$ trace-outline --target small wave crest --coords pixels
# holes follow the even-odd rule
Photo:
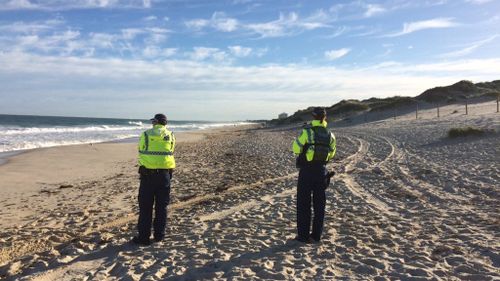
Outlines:
[[[39,127],[16,127],[6,128],[0,131],[0,137],[1,135],[38,134],[63,133],[95,132],[116,131],[136,130],[139,128],[136,126],[123,126],[101,125],[96,126],[80,127],[51,127],[47,128]]]
[[[144,126],[142,121],[129,121],[128,124],[133,125],[140,126]]]
[[[50,147],[63,146],[84,144],[97,143],[101,143],[106,142],[115,141],[137,137],[134,133],[129,135],[116,135],[107,137],[97,138],[72,139],[62,140],[36,140],[20,141],[8,144],[4,143],[0,143],[0,153],[4,152],[19,151],[33,149]]]
[[[144,124],[140,121],[128,121],[128,125],[96,125],[86,126],[84,125],[76,126],[32,127],[0,126],[0,152],[6,152],[58,146],[72,145],[116,141],[124,139],[137,137],[145,130],[152,126],[149,124]],[[194,122],[184,122],[174,121],[168,125],[169,129],[175,132],[188,131],[238,125],[251,124],[246,122],[222,123]]]

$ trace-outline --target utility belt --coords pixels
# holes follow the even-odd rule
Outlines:
[[[169,173],[171,175],[173,169],[149,169],[143,166],[140,166],[139,169],[139,174],[143,176],[161,174],[165,174]]]
[[[296,159],[296,167],[300,169],[301,168],[312,168],[324,166],[327,164],[327,161],[319,161],[315,160],[311,161],[307,161],[305,154],[306,153],[301,153]]]

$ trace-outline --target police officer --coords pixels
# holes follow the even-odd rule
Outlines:
[[[327,129],[326,114],[325,109],[318,107],[313,109],[312,115],[314,120],[309,125],[304,128],[299,136],[293,143],[292,148],[293,152],[297,155],[297,166],[300,170],[299,171],[297,194],[297,236],[295,239],[301,242],[319,242],[322,235],[326,201],[325,190],[329,183],[329,174],[326,168],[326,163],[335,156],[336,148],[336,137]],[[312,228],[312,232],[310,232],[311,226],[311,193],[314,212]]]
[[[140,183],[138,200],[139,204],[138,235],[131,239],[133,243],[141,245],[149,245],[150,241],[153,207],[154,204],[155,213],[154,224],[154,240],[158,242],[164,239],[167,216],[167,207],[170,197],[170,183],[172,175],[172,171],[175,167],[175,160],[173,154],[175,147],[175,138],[172,132],[166,128],[167,120],[165,114],[157,114],[151,119],[153,127],[142,134],[140,138],[139,147],[139,165]]]

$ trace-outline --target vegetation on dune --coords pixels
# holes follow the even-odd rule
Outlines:
[[[466,97],[463,93],[473,93],[477,92],[477,88],[473,82],[469,81],[463,80],[450,86],[440,87],[436,87],[425,91],[417,97],[417,99],[428,102],[440,102],[453,100],[459,97]]]
[[[477,83],[476,86],[481,88],[493,90],[493,91],[498,92],[500,93],[500,80],[494,80],[496,81],[486,82]]]
[[[432,103],[437,102],[451,102],[459,100],[474,98],[485,97],[496,97],[496,95],[500,90],[500,80],[496,80],[491,82],[486,82],[474,84],[471,81],[463,80],[452,85],[443,87],[436,87],[425,91],[420,95],[416,97],[419,100]]]
[[[326,109],[327,113],[331,114],[332,115],[342,115],[348,113],[363,111],[368,110],[369,106],[357,100],[351,99],[353,100],[343,100],[336,104]]]
[[[448,137],[451,138],[465,137],[472,136],[482,136],[488,132],[490,132],[488,130],[469,126],[470,127],[452,128],[448,131]]]
[[[424,103],[444,103],[463,102],[466,100],[471,100],[479,98],[495,99],[500,96],[500,80],[491,81],[491,82],[474,83],[466,80],[462,80],[452,85],[441,87],[436,87],[425,91],[417,97],[396,96],[387,98],[372,98],[360,101],[355,99],[343,100],[329,107],[325,108],[330,121],[337,119],[351,120],[354,116],[359,115],[365,112],[378,112],[388,110],[407,108],[411,106],[415,106],[418,102]],[[270,121],[271,124],[278,125],[303,122],[310,121],[312,111],[314,107],[310,107],[298,111],[284,119],[274,119]]]
[[[496,92],[489,92],[485,94],[485,96],[493,98],[497,98],[500,97],[500,90]]]
[[[413,105],[417,102],[414,98],[410,97],[394,96],[396,97],[393,97],[382,99],[373,98],[369,100],[367,100],[369,107],[371,108],[370,111],[381,111],[406,106]]]

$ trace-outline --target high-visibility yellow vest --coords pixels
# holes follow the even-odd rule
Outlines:
[[[324,159],[314,159],[318,156],[317,154],[315,158],[315,152],[318,151],[317,142],[319,141],[315,133],[314,127],[318,127],[327,128],[327,121],[313,120],[310,126],[302,130],[301,134],[294,141],[292,145],[292,149],[295,154],[298,155],[302,153],[305,153],[306,160],[309,162],[316,160],[327,162],[333,158],[336,152],[336,139],[334,134],[328,131],[329,137],[329,144],[321,144],[326,145],[324,154],[323,152]]]
[[[176,167],[174,156],[175,142],[175,138],[172,132],[168,130],[165,125],[154,125],[153,128],[146,131],[141,135],[139,145],[139,165],[143,166],[149,169],[172,169]]]

